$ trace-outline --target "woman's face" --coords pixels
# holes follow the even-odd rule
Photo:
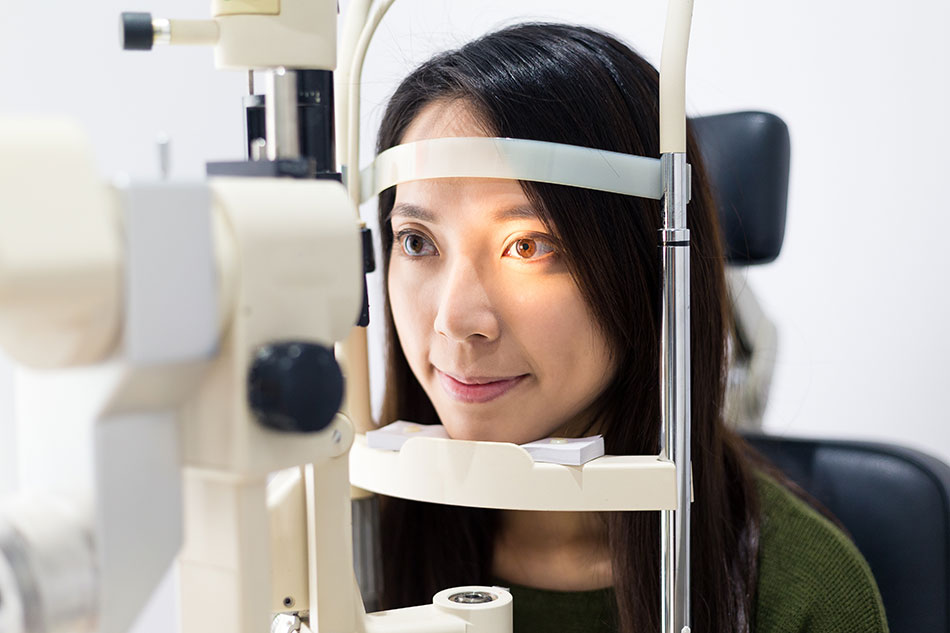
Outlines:
[[[394,240],[389,268],[388,289],[394,321],[405,357],[452,438],[524,443],[549,436],[575,434],[595,398],[603,391],[612,374],[607,344],[569,272],[554,236],[547,231],[516,180],[462,178],[422,180],[398,185],[391,217]],[[464,102],[434,102],[423,109],[404,134],[403,143],[432,138],[486,136]]]

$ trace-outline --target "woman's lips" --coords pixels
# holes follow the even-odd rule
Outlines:
[[[436,369],[442,388],[449,396],[458,401],[466,403],[485,403],[502,396],[526,378],[528,374],[507,378],[496,379],[488,378],[471,378],[464,382],[454,377]]]

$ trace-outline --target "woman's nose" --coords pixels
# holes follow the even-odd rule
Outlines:
[[[491,298],[491,294],[472,263],[461,261],[448,268],[440,294],[438,309],[434,323],[434,328],[437,333],[458,342],[481,340],[492,341],[498,338],[500,331],[500,325]]]

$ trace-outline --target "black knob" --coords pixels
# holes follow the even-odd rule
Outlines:
[[[342,402],[344,383],[342,374],[331,350],[319,344],[298,342],[283,342],[263,346],[258,349],[248,376],[248,395],[249,405],[261,425],[277,430],[295,432],[314,432],[322,430],[333,420]]]
[[[139,12],[122,12],[121,17],[120,39],[123,50],[151,50],[154,42],[154,33],[151,14]]]

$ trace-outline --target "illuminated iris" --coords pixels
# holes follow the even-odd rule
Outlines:
[[[507,248],[505,254],[514,257],[525,260],[536,260],[546,257],[554,252],[554,245],[543,239],[526,237],[517,239]]]

